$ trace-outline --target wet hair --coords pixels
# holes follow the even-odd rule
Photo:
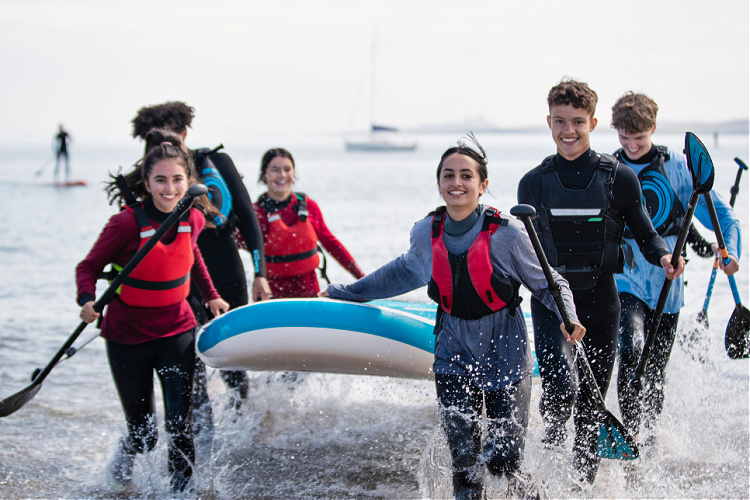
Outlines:
[[[487,166],[488,162],[487,156],[485,151],[476,138],[473,133],[469,133],[465,140],[461,139],[457,141],[457,145],[446,150],[443,154],[438,165],[436,174],[438,185],[440,182],[440,177],[442,168],[445,160],[450,156],[454,154],[459,154],[467,156],[476,161],[478,165],[478,173],[480,178],[480,182],[484,182],[488,177],[488,170]],[[475,146],[474,148],[467,145],[466,140],[467,140]]]
[[[145,156],[134,165],[131,171],[123,176],[133,195],[136,199],[143,200],[151,196],[147,190],[145,184],[155,165],[164,159],[173,159],[184,168],[188,187],[199,182],[195,168],[190,153],[185,149],[180,136],[172,131],[160,129],[154,129],[145,134],[146,145]],[[195,199],[206,216],[206,227],[214,227],[213,217],[219,214],[218,209],[211,204],[207,196],[203,195]],[[110,204],[117,202],[121,204],[126,203],[116,183],[117,174],[110,174],[110,179],[105,188]]]
[[[548,94],[547,101],[550,110],[553,106],[566,105],[572,105],[574,108],[587,110],[592,118],[595,113],[598,97],[596,93],[585,83],[570,79],[565,79],[551,88]]]
[[[147,134],[155,128],[167,129],[175,133],[180,134],[190,126],[194,117],[194,108],[181,101],[172,101],[162,104],[144,107],[138,110],[137,115],[132,119],[133,128],[132,137],[145,139]]]
[[[658,110],[657,104],[650,98],[644,94],[628,91],[621,97],[616,102],[612,108],[612,119],[611,123],[612,127],[619,131],[629,134],[636,134],[650,130],[656,123],[656,118]]]
[[[262,157],[260,167],[258,182],[263,184],[265,181],[265,175],[267,170],[270,163],[274,158],[279,157],[288,158],[291,162],[293,167],[296,171],[296,166],[293,158],[290,152],[283,148],[272,148],[265,152]]]

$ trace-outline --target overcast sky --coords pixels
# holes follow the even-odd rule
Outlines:
[[[598,119],[609,128],[611,104],[626,90],[644,91],[658,101],[660,120],[718,122],[748,118],[748,0],[641,0],[614,2],[600,0],[538,1],[501,0],[411,1],[407,0],[195,1],[168,2],[132,0],[125,2],[0,0],[0,143],[47,142],[62,121],[78,143],[129,143],[130,121],[140,106],[182,99],[197,109],[193,130],[204,142],[238,140],[257,133],[338,132],[365,127],[368,121],[368,71],[372,41],[376,32],[376,121],[403,127],[481,119],[501,127],[524,127],[545,123],[547,90],[566,75],[587,82],[599,93]]]

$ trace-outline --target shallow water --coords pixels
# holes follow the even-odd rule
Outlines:
[[[272,373],[251,373],[251,396],[238,414],[227,408],[230,399],[217,375],[208,370],[217,431],[213,444],[198,440],[198,494],[205,498],[446,498],[451,496],[449,455],[437,423],[434,387],[431,382],[309,373],[293,384]],[[45,147],[0,146],[0,168],[5,184],[0,202],[5,217],[0,222],[0,396],[4,398],[27,386],[34,368],[43,367],[78,324],[73,271],[115,209],[107,205],[100,184],[109,170],[135,161],[139,145],[126,143],[120,146],[73,149],[71,154],[74,177],[88,180],[89,186],[63,189],[51,187],[51,167],[40,179],[33,176],[48,154]],[[749,496],[750,429],[747,361],[732,361],[724,354],[723,335],[734,305],[726,280],[718,276],[709,313],[711,328],[701,334],[697,352],[675,345],[668,370],[666,407],[656,430],[656,443],[634,462],[603,461],[594,487],[580,491],[571,489],[568,451],[551,452],[541,447],[542,426],[536,406],[541,388],[535,378],[525,465],[534,476],[545,481],[550,497],[671,498],[740,498]],[[154,453],[137,458],[133,488],[119,496],[108,488],[104,468],[125,425],[109,372],[102,341],[97,339],[75,356],[56,367],[34,399],[13,415],[0,419],[0,498],[168,498],[164,433]],[[244,145],[225,145],[245,177],[253,198],[263,191],[255,184],[257,164],[264,149],[282,144],[294,153],[299,177],[297,187],[319,202],[329,226],[367,273],[407,249],[409,227],[439,203],[434,174],[439,156],[457,136],[421,136],[418,152],[379,155],[344,153],[342,138],[331,136],[259,137]],[[554,148],[548,134],[478,135],[490,156],[490,204],[506,212],[515,204],[516,182]],[[737,170],[733,157],[748,159],[748,137],[724,136],[719,149],[707,144],[717,167],[715,188],[727,198]],[[701,308],[712,263],[689,253],[687,304],[681,316],[680,336],[695,326],[694,317]],[[747,265],[748,176],[744,178],[736,206],[743,221],[743,266]],[[594,147],[603,152],[616,149],[615,136],[593,136]],[[329,274],[334,281],[351,281],[351,277],[329,258]],[[488,497],[503,498],[505,483],[489,477]],[[736,276],[743,300],[749,302],[747,267]],[[661,136],[656,140],[681,150],[682,136]],[[610,411],[619,416],[613,383],[606,400]],[[407,294],[410,300],[427,300],[423,289]]]

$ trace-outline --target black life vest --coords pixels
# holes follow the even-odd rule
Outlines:
[[[447,251],[443,239],[446,207],[439,207],[434,214],[432,222],[432,275],[428,288],[429,297],[440,305],[439,310],[456,317],[474,320],[508,307],[511,314],[515,314],[515,310],[522,300],[518,292],[520,283],[504,275],[492,265],[490,257],[490,239],[500,226],[507,226],[508,221],[502,218],[494,208],[489,208],[485,213],[482,228],[478,236],[467,251],[460,255],[456,255]]]
[[[210,157],[223,148],[222,144],[212,150],[207,148],[198,149],[193,151],[193,156],[197,172],[208,189],[208,193],[209,201],[218,209],[220,213],[214,217],[215,231],[220,235],[227,235],[234,231],[235,219],[233,209],[233,199],[229,187]]]
[[[656,146],[657,153],[651,163],[639,172],[638,177],[643,195],[645,204],[653,226],[657,233],[662,237],[678,235],[685,213],[685,209],[675,193],[668,179],[665,168],[665,162],[670,159],[665,146]],[[615,154],[620,161],[626,161],[627,159],[621,147]],[[626,226],[624,236],[626,238],[633,238],[631,231]]]
[[[535,223],[540,234],[540,241],[550,264],[567,279],[572,289],[587,289],[594,286],[601,272],[615,273],[622,270],[624,259],[621,246],[624,223],[611,215],[611,203],[614,197],[613,184],[619,162],[611,155],[600,154],[598,166],[588,186],[583,189],[567,189],[560,181],[554,166],[554,156],[547,157],[541,164],[542,200]]]

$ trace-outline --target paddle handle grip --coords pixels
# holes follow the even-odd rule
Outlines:
[[[730,195],[731,193],[730,202],[730,206],[734,207],[734,205],[739,189],[741,177],[744,170],[748,170],[748,166],[746,165],[744,161],[737,157],[735,157],[734,160],[739,166],[734,185],[730,189]]]

